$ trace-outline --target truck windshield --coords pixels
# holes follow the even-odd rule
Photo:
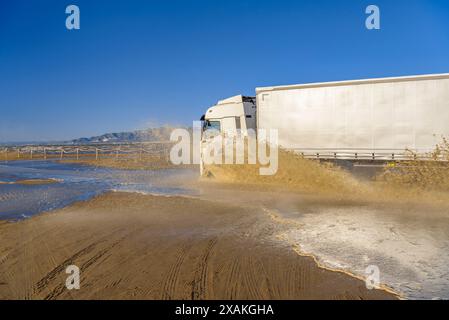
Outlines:
[[[204,134],[204,138],[209,139],[214,137],[215,136],[220,134],[221,124],[220,126],[220,121],[212,121],[206,120],[204,123],[203,130]]]
[[[215,130],[219,132],[220,132],[221,128],[220,125],[220,121],[207,121],[206,124],[206,126],[205,130]]]

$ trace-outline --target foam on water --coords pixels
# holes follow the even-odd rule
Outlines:
[[[287,219],[295,222],[295,226],[302,226],[293,228],[284,235],[291,243],[300,247],[303,252],[313,254],[322,264],[332,268],[346,270],[363,277],[368,275],[364,272],[368,266],[375,265],[379,267],[381,277],[380,281],[408,298],[417,299],[449,299],[449,221],[449,217],[443,214],[432,217],[425,213],[412,215],[380,209],[365,207],[334,207],[322,208],[313,212],[289,212]]]

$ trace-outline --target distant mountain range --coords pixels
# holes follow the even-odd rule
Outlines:
[[[175,128],[166,126],[164,127],[153,128],[142,130],[138,130],[129,132],[109,133],[97,136],[89,137],[85,137],[67,141],[59,141],[37,142],[30,141],[28,142],[0,142],[0,147],[20,146],[31,145],[65,145],[80,144],[103,143],[122,143],[145,142],[160,142],[169,141],[171,133]],[[192,128],[184,127],[190,132],[192,132]]]
[[[152,128],[143,130],[139,130],[130,132],[110,133],[104,134],[99,136],[95,136],[87,138],[81,138],[70,141],[70,143],[77,144],[102,143],[116,143],[139,142],[166,141],[170,141],[170,135],[173,129],[174,128],[168,127],[161,127],[159,128]]]

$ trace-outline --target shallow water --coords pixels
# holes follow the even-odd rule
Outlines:
[[[125,170],[93,167],[75,164],[66,164],[53,161],[16,161],[0,164],[0,182],[12,182],[25,179],[57,179],[60,183],[36,185],[0,184],[0,220],[20,220],[42,212],[64,207],[76,201],[86,200],[96,195],[109,191],[139,192],[157,194],[193,194],[193,190],[180,187],[170,181],[181,176],[194,176],[198,174],[195,170],[174,169],[147,171]]]
[[[414,299],[449,299],[449,213],[425,211],[421,212],[412,212],[405,210],[379,208],[342,206],[343,207],[322,207],[303,211],[280,213],[286,218],[300,224],[300,227],[294,227],[285,234],[289,241],[299,246],[303,252],[313,254],[323,265],[347,271],[364,277],[368,276],[367,266],[378,266],[380,273],[380,282],[387,285],[407,298]]]
[[[312,254],[323,264],[329,267],[341,269],[365,277],[365,271],[368,266],[375,265],[380,269],[380,281],[408,298],[415,299],[449,299],[449,212],[412,208],[394,208],[369,206],[341,205],[295,205],[299,198],[295,197],[291,202],[278,199],[269,205],[270,210],[276,210],[285,219],[294,222],[285,234],[288,241],[297,245],[305,252]],[[183,185],[180,181],[196,180],[197,170],[176,169],[148,171],[138,171],[101,168],[71,164],[63,164],[53,161],[22,161],[0,164],[0,181],[9,182],[24,179],[58,179],[61,183],[41,185],[30,185],[8,184],[0,185],[0,220],[19,220],[46,211],[66,206],[76,201],[83,200],[111,190],[172,195],[196,195],[197,191]],[[229,201],[235,201],[238,197],[231,193]],[[247,196],[239,192],[239,196],[248,201]],[[264,202],[259,199],[252,201],[257,204]]]

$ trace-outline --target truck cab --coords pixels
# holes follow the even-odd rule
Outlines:
[[[206,113],[201,119],[203,122],[203,139],[207,139],[211,135],[219,133],[225,135],[228,133],[235,133],[240,132],[245,135],[246,135],[247,130],[251,129],[256,130],[256,98],[238,95],[233,97],[220,101],[215,105],[209,108]]]

